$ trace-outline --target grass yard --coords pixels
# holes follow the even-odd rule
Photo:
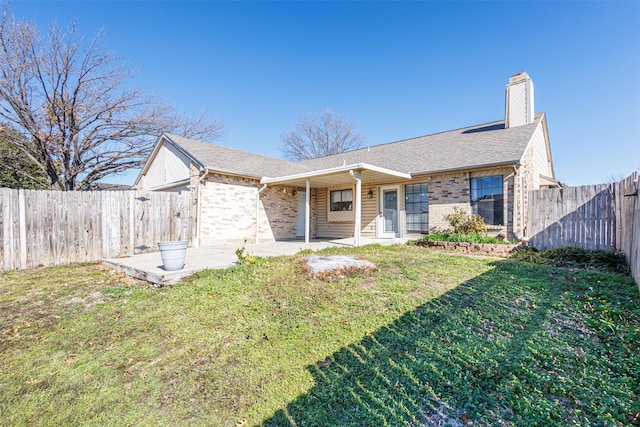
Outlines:
[[[184,283],[161,289],[130,281],[96,264],[0,274],[0,425],[57,426],[61,425],[300,426],[340,426],[523,425],[640,425],[640,292],[627,276],[582,270],[561,269],[507,260],[467,257],[416,247],[367,247],[355,249],[330,249],[324,254],[353,254],[376,263],[378,271],[329,280],[307,278],[298,256],[256,260],[255,264],[202,273]]]

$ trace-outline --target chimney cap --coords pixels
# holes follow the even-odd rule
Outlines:
[[[512,84],[529,79],[530,79],[528,73],[523,71],[523,72],[518,73],[511,76],[509,80],[509,84]]]

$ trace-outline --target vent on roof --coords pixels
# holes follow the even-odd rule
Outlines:
[[[522,72],[511,76],[506,87],[506,108],[505,127],[509,128],[529,124],[533,122],[534,116],[534,89],[532,80],[526,72]]]

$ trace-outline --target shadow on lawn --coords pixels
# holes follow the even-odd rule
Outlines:
[[[563,279],[560,272],[554,277],[538,268],[500,261],[493,270],[470,280],[436,299],[421,306],[361,340],[308,367],[316,385],[265,422],[262,426],[398,426],[464,425],[468,420],[477,425],[530,422],[548,425],[563,425],[571,421],[580,423],[575,410],[581,404],[579,386],[567,389],[568,368],[581,362],[572,349],[588,349],[593,337],[571,318],[559,327],[557,320],[563,316],[560,295],[568,290],[574,299],[581,293],[584,285]]]

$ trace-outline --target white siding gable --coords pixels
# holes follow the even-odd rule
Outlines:
[[[190,163],[189,159],[171,144],[163,143],[162,147],[159,149],[155,158],[147,171],[144,183],[145,188],[151,188],[160,186],[189,179],[190,175]]]
[[[543,127],[541,122],[536,129],[532,138],[530,148],[532,151],[532,169],[533,189],[540,189],[540,175],[549,177],[553,177],[553,172],[550,168],[550,162]]]

